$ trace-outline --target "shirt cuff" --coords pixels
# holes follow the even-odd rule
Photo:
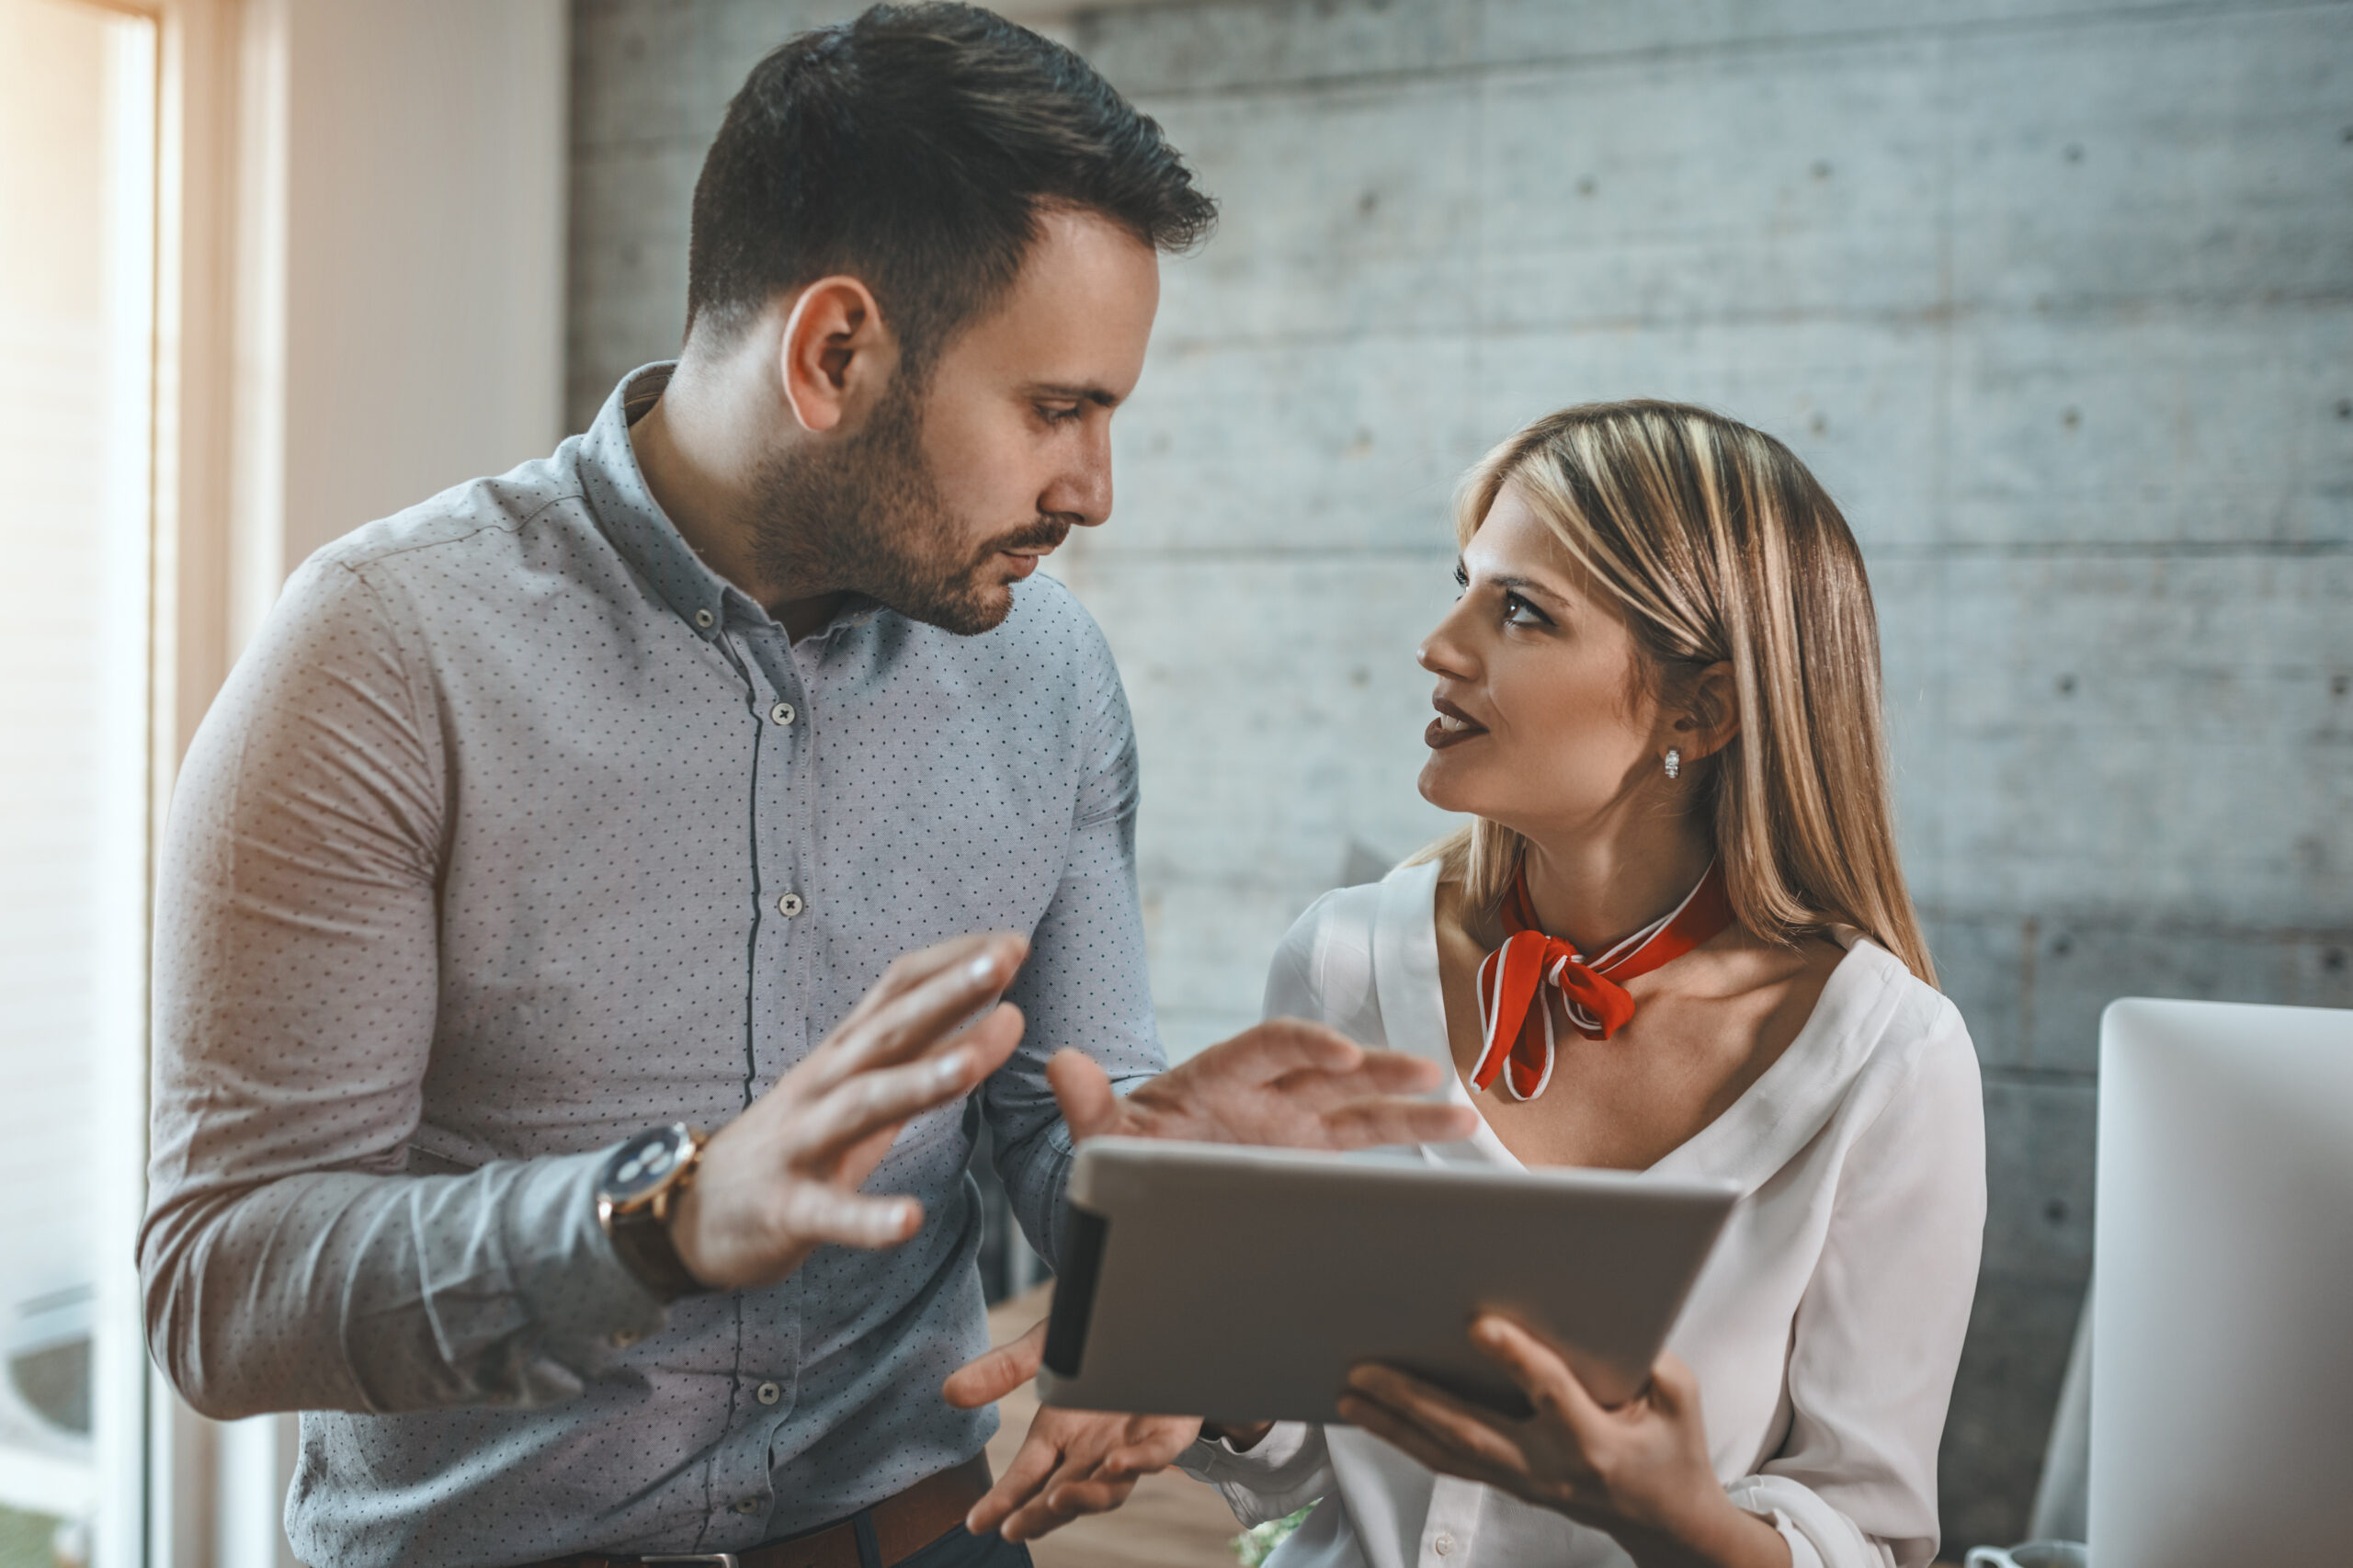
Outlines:
[[[1246,1451],[1237,1451],[1227,1438],[1196,1440],[1176,1459],[1176,1468],[1218,1490],[1241,1522],[1250,1525],[1285,1517],[1328,1493],[1333,1482],[1321,1427],[1310,1422],[1277,1422],[1258,1443]]]
[[[593,1369],[609,1362],[620,1352],[659,1331],[666,1324],[666,1303],[634,1275],[615,1251],[597,1215],[597,1179],[614,1150],[607,1149],[530,1163],[506,1212],[506,1251],[515,1287],[538,1331],[543,1355],[556,1363]]]
[[[1852,1520],[1808,1487],[1787,1477],[1765,1474],[1745,1477],[1726,1485],[1727,1497],[1737,1506],[1772,1525],[1787,1543],[1791,1555],[1791,1568],[1894,1568],[1894,1556],[1885,1544],[1865,1535]]]

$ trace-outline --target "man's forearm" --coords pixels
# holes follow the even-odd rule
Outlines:
[[[498,1164],[462,1176],[387,1176],[332,1171],[290,1176],[242,1191],[208,1194],[160,1207],[142,1237],[142,1266],[151,1350],[192,1406],[219,1419],[290,1409],[403,1411],[487,1404],[540,1404],[570,1396],[628,1345],[662,1326],[663,1306],[619,1265],[596,1222],[592,1193],[603,1153]]]
[[[995,1162],[1013,1214],[1049,1268],[1060,1269],[1058,1249],[1066,1218],[1066,1188],[1074,1154],[1066,1126],[1057,1117],[1020,1139],[999,1145]]]

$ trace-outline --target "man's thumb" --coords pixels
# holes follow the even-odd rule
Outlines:
[[[1108,1074],[1097,1062],[1074,1048],[1058,1051],[1048,1063],[1047,1075],[1074,1142],[1112,1131],[1118,1122],[1118,1101]]]
[[[943,1396],[951,1406],[967,1409],[993,1403],[1037,1375],[1041,1359],[1048,1322],[1041,1320],[1021,1337],[992,1350],[952,1372],[942,1386]]]

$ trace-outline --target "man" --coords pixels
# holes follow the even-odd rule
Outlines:
[[[151,1210],[140,1242],[152,1347],[187,1397],[210,1415],[305,1411],[288,1519],[295,1550],[313,1564],[497,1565],[668,1553],[740,1553],[754,1565],[1020,1562],[1027,1552],[960,1526],[988,1484],[980,1451],[993,1417],[943,1402],[942,1379],[985,1346],[967,1154],[983,1116],[1025,1231],[1051,1257],[1074,1140],[1113,1131],[1344,1145],[1460,1133],[1457,1112],[1398,1097],[1430,1086],[1413,1065],[1300,1025],[1261,1028],[1160,1077],[1132,879],[1135,757],[1122,692],[1097,630],[1037,560],[1111,509],[1107,421],[1137,380],[1157,295],[1156,250],[1197,240],[1213,213],[1160,134],[1074,56],[983,12],[893,7],[790,41],[754,71],[710,152],[694,202],[688,343],[679,362],[627,377],[587,432],[540,460],[360,529],[298,571],[191,747],[167,835],[156,928],[156,1076]]]

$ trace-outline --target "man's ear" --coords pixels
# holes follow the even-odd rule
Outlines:
[[[1721,661],[1704,667],[1692,678],[1685,695],[1683,712],[1673,721],[1673,727],[1688,759],[1693,760],[1718,753],[1736,737],[1740,728],[1736,680],[1730,662]]]
[[[801,428],[815,434],[834,429],[854,410],[870,403],[896,368],[897,347],[868,287],[854,277],[832,275],[802,289],[789,314],[782,337],[780,374],[785,397]]]

